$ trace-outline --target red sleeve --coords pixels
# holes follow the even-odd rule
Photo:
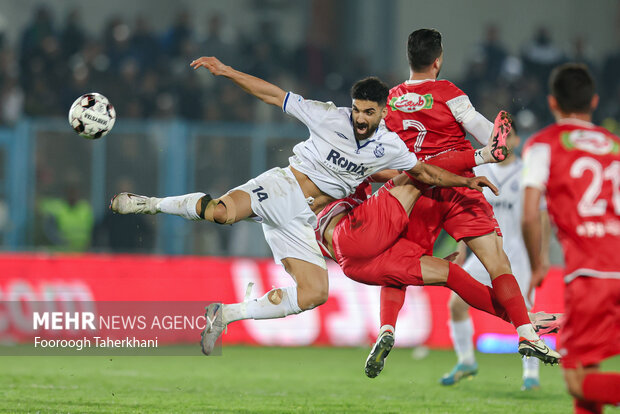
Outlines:
[[[437,81],[438,89],[443,101],[446,102],[451,100],[459,96],[467,95],[464,92],[451,82],[446,80]]]

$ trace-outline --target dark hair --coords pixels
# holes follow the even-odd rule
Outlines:
[[[440,33],[434,29],[420,29],[413,32],[409,35],[407,49],[408,59],[410,67],[415,73],[423,70],[430,66],[442,53],[442,38]]]
[[[352,99],[373,101],[382,106],[386,105],[389,92],[389,87],[377,77],[368,77],[358,81],[351,87],[351,97]]]
[[[550,75],[549,84],[549,88],[552,96],[556,98],[560,110],[565,113],[588,113],[592,111],[591,104],[592,99],[595,94],[595,83],[591,74],[586,65],[578,63],[566,63],[555,68]]]

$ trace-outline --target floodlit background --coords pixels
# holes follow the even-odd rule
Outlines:
[[[411,287],[399,317],[397,343],[380,378],[371,381],[363,375],[364,362],[379,328],[379,288],[347,280],[335,263],[330,263],[330,300],[315,310],[275,321],[248,320],[232,324],[223,338],[223,357],[201,357],[198,345],[199,331],[185,331],[165,342],[170,354],[196,357],[103,357],[43,356],[32,346],[34,334],[28,312],[38,301],[56,309],[78,309],[108,301],[130,302],[141,310],[145,300],[195,302],[197,316],[208,301],[241,302],[249,282],[255,283],[252,298],[261,296],[273,286],[291,285],[294,281],[271,259],[259,225],[244,222],[229,226],[190,222],[174,216],[112,215],[107,208],[111,196],[122,191],[161,196],[201,191],[217,196],[274,166],[286,166],[293,145],[309,136],[304,125],[244,93],[225,78],[214,78],[205,70],[193,71],[188,64],[201,55],[215,55],[226,63],[308,97],[350,106],[349,87],[358,79],[375,74],[392,86],[407,79],[406,42],[409,32],[427,26],[443,33],[445,57],[442,75],[465,91],[479,111],[492,120],[500,108],[511,111],[523,139],[553,121],[546,107],[546,80],[552,66],[568,61],[586,62],[596,76],[601,102],[594,121],[620,133],[620,0],[537,0],[425,0],[178,0],[0,0],[0,412],[371,412],[446,413],[513,413],[516,404],[527,413],[567,413],[572,407],[559,368],[541,367],[541,391],[521,393],[521,367],[513,326],[481,312],[472,312],[477,350],[505,355],[479,354],[480,376],[448,390],[437,382],[456,362],[447,328],[449,290],[437,287]],[[110,134],[94,142],[77,136],[67,121],[68,108],[79,95],[99,91],[116,107],[117,122]],[[543,287],[537,291],[537,310],[562,312],[562,256],[556,243],[552,251],[553,266]],[[435,252],[451,253],[455,242],[441,236]],[[64,330],[57,338],[72,338],[86,333]],[[618,357],[609,366],[618,371]]]
[[[355,0],[337,1],[232,0],[221,2],[192,0],[181,2],[134,0],[38,2],[2,0],[0,8],[0,248],[11,251],[30,250],[159,253],[237,256],[267,256],[269,252],[258,227],[244,222],[231,228],[187,223],[175,217],[111,217],[105,207],[113,194],[127,190],[150,195],[170,195],[200,190],[216,196],[275,165],[285,165],[293,145],[308,136],[303,125],[252,98],[224,79],[215,79],[206,71],[193,72],[188,62],[201,55],[215,55],[228,64],[311,98],[349,105],[348,89],[356,79],[376,74],[393,86],[408,77],[405,48],[407,35],[416,28],[435,27],[444,35],[445,63],[442,76],[455,82],[470,96],[476,108],[491,119],[499,108],[511,110],[523,137],[552,121],[545,102],[547,76],[551,67],[566,60],[587,62],[597,76],[602,102],[595,119],[617,132],[620,115],[620,6],[616,0],[597,1],[595,7],[585,1],[519,1],[432,2]],[[67,109],[76,97],[92,90],[106,95],[117,108],[118,119],[112,134],[93,143],[74,135],[66,120]],[[59,202],[79,203],[79,214],[63,226],[54,206]]]

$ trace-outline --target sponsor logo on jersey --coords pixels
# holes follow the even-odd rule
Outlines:
[[[589,130],[574,130],[561,133],[560,137],[562,145],[567,149],[570,150],[576,149],[598,155],[615,154],[620,153],[620,144],[612,139],[602,132]]]
[[[349,171],[358,175],[362,176],[366,175],[366,170],[369,168],[362,163],[358,165],[350,161],[343,156],[337,151],[332,149],[328,155],[325,161],[331,161],[332,164],[339,167],[344,170]]]
[[[407,113],[411,113],[419,111],[425,109],[431,109],[433,105],[433,98],[432,94],[421,95],[414,93],[410,92],[399,97],[394,97],[390,100],[389,104],[393,111],[399,111]]]
[[[338,136],[346,140],[348,140],[347,136],[337,131],[334,131]]]
[[[385,149],[380,142],[375,148],[374,150],[374,154],[376,158],[379,158],[384,156],[385,154]]]

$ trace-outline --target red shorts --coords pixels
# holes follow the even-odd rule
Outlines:
[[[578,277],[566,286],[565,293],[565,308],[564,321],[560,330],[560,340],[561,346],[559,351],[562,355],[562,364],[564,369],[576,369],[579,365],[584,366],[596,364],[609,357],[620,354],[620,280],[614,279],[602,279],[590,277]]]
[[[346,276],[363,284],[386,286],[421,285],[422,281],[419,260],[423,253],[423,249],[415,243],[402,238],[408,222],[407,214],[398,200],[387,191],[380,191],[376,195],[365,201],[354,209],[338,223],[333,233],[333,245],[336,258]]]
[[[418,199],[411,213],[406,238],[415,242],[425,249],[427,254],[432,254],[433,245],[443,227],[457,242],[463,238],[480,236],[494,232],[502,236],[492,208],[482,193],[468,188],[460,187],[452,188],[433,188],[427,191]]]

